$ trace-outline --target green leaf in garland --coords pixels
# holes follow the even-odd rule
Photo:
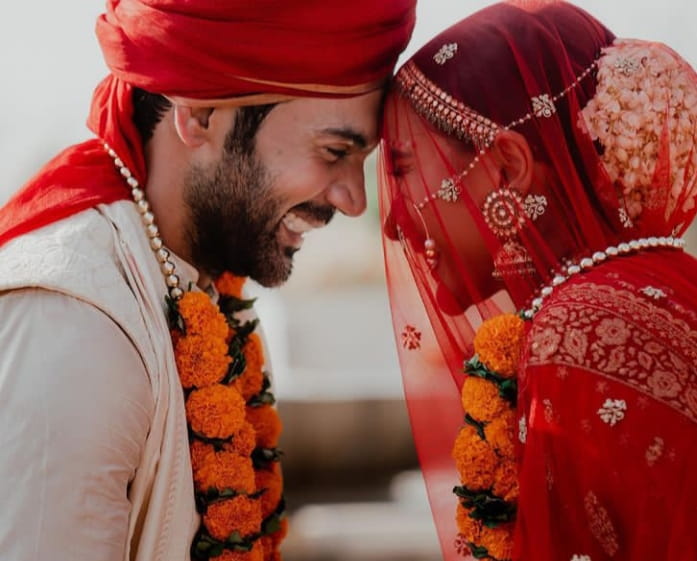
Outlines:
[[[252,407],[258,407],[266,405],[275,405],[276,401],[275,397],[269,392],[263,392],[254,396],[248,401],[248,405]]]
[[[168,324],[171,329],[177,329],[181,333],[185,335],[186,333],[186,329],[184,320],[179,311],[178,306],[178,302],[167,295],[165,296],[165,300],[167,307],[167,314]]]
[[[271,463],[280,461],[282,456],[282,452],[276,448],[256,448],[252,453],[251,457],[254,469],[267,469]]]
[[[491,373],[484,365],[479,359],[478,355],[476,353],[471,359],[465,362],[464,369],[466,373],[470,375],[477,376],[485,378]]]
[[[235,337],[239,337],[245,342],[249,335],[254,332],[260,322],[257,318],[252,320],[248,321],[238,327]]]
[[[220,309],[223,314],[227,316],[233,316],[237,313],[242,311],[251,309],[254,305],[256,299],[242,299],[232,296],[220,296],[218,304]]]
[[[245,544],[246,541],[237,530],[228,537],[225,543],[228,545],[240,546]]]
[[[231,341],[228,348],[228,354],[232,359],[225,376],[221,382],[226,385],[236,378],[243,374],[246,367],[246,359],[242,350],[242,346],[239,340],[235,337]]]
[[[469,516],[476,520],[481,520],[483,524],[492,528],[504,523],[513,521],[515,517],[516,509],[515,505],[500,498],[493,494],[490,490],[482,491],[473,491],[464,486],[458,486],[453,489],[453,492],[462,499],[462,503],[466,508],[473,509]]]
[[[225,548],[223,543],[218,541],[201,531],[193,541],[191,550],[193,558],[199,560],[206,560],[220,556],[223,552]]]
[[[269,390],[271,385],[269,377],[265,371],[262,387],[260,393],[253,396],[248,400],[247,405],[254,407],[260,407],[266,405],[275,405],[276,400],[273,394]]]
[[[509,402],[513,406],[511,407],[516,407],[517,403],[517,397],[518,393],[517,388],[517,380],[508,378],[503,380],[498,384],[499,388],[499,394],[501,398]]]
[[[281,526],[281,516],[273,514],[262,522],[262,535],[269,535],[274,533],[280,530]]]
[[[476,420],[468,414],[466,414],[464,420],[465,423],[475,428],[479,437],[483,440],[486,440],[485,431],[484,432],[485,427],[485,423],[480,422]]]
[[[471,554],[474,558],[479,559],[493,559],[489,554],[487,549],[482,546],[478,546],[471,544],[470,546]]]

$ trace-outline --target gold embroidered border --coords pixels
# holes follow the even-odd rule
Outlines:
[[[661,301],[655,301],[643,294],[637,286],[632,291],[590,281],[567,286],[545,305],[536,317],[529,335],[528,365],[554,364],[579,367],[616,380],[668,405],[697,423],[697,372],[693,369],[697,361],[697,330]]]

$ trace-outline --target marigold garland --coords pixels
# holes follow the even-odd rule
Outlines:
[[[245,401],[235,388],[228,386],[217,384],[196,390],[191,392],[186,402],[187,419],[191,429],[195,433],[210,439],[226,439],[231,437],[236,431],[240,430],[245,420]]]
[[[462,403],[465,414],[465,423],[458,433],[452,452],[462,485],[453,489],[459,498],[456,514],[456,521],[459,534],[456,540],[457,549],[478,559],[509,561],[511,557],[513,524],[518,497],[518,485],[515,461],[515,423],[516,377],[525,329],[523,318],[513,314],[504,314],[485,321],[476,333],[474,341],[475,356],[465,364],[467,377],[462,386]]]
[[[241,455],[248,456],[252,454],[256,446],[256,432],[250,422],[245,422],[240,429],[234,434],[229,442],[222,443],[223,449],[236,452]]]
[[[185,389],[200,388],[216,384],[222,380],[228,369],[231,359],[227,354],[227,345],[224,340],[212,338],[204,335],[190,335],[178,338],[174,346],[177,367],[181,383]]]
[[[269,468],[256,470],[256,486],[258,490],[262,492],[261,499],[261,507],[264,518],[267,518],[273,514],[282,498],[283,488],[283,483],[282,474],[278,463],[272,463]]]
[[[247,407],[247,418],[254,428],[256,432],[256,437],[257,447],[262,448],[276,448],[280,435],[282,429],[279,418],[274,409],[270,406],[266,405]]]
[[[282,480],[276,447],[281,429],[280,419],[272,405],[273,397],[268,391],[269,382],[264,370],[263,345],[255,331],[256,321],[245,321],[240,314],[250,308],[253,301],[242,300],[243,279],[225,272],[215,283],[221,298],[216,306],[204,292],[187,292],[177,302],[169,301],[172,338],[177,367],[185,393],[187,421],[189,425],[191,462],[197,508],[201,516],[201,524],[192,545],[191,554],[194,561],[280,561],[279,545],[287,529],[282,492]],[[263,458],[263,465],[257,466],[258,458]]]
[[[256,490],[256,479],[251,457],[243,456],[234,452],[226,451],[215,452],[206,456],[197,469],[193,469],[194,482],[198,491],[206,493],[209,489],[232,489],[240,493],[253,494]]]
[[[261,531],[261,506],[259,500],[249,498],[245,496],[237,496],[232,498],[210,503],[203,517],[204,523],[211,536],[220,541],[225,541],[229,539],[230,535],[237,531],[242,538],[253,536]]]
[[[242,350],[245,360],[246,367],[245,376],[238,377],[234,382],[235,386],[242,395],[247,400],[261,392],[264,384],[263,363],[263,354],[261,341],[257,334],[252,332]]]
[[[503,314],[494,317],[483,323],[478,330],[473,341],[474,349],[480,360],[489,370],[504,377],[512,377],[516,374],[520,351],[520,342],[524,332],[524,320],[515,314]]]
[[[510,405],[506,401],[500,397],[498,386],[483,378],[471,376],[465,379],[461,400],[464,410],[472,417],[481,422],[489,422],[500,416],[505,412],[510,409]]]

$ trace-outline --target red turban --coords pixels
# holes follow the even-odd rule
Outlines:
[[[147,180],[142,143],[133,122],[133,86],[192,104],[212,105],[231,103],[238,105],[266,103],[294,97],[358,95],[376,88],[389,76],[414,27],[415,0],[357,0],[338,2],[321,0],[108,0],[106,13],[98,19],[96,31],[111,73],[95,90],[88,125],[98,138],[70,148],[49,163],[0,210],[0,245],[14,237],[90,207],[129,197],[128,189],[102,146],[102,141],[110,144],[143,186]]]
[[[194,2],[178,0],[109,0],[106,13],[98,19],[96,31],[108,66],[119,79],[148,91],[169,96],[209,100],[263,93],[273,93],[294,95],[355,94],[375,89],[391,72],[412,31],[415,0],[356,0],[339,2],[327,0],[199,0]]]

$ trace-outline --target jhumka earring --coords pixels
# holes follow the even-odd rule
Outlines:
[[[526,223],[526,217],[534,221],[546,211],[547,199],[542,195],[528,195],[524,202],[520,192],[510,187],[503,187],[492,192],[486,197],[482,210],[483,216],[486,224],[496,237],[503,241],[503,245],[494,258],[494,266],[493,277],[499,279],[516,275],[527,275],[535,272],[532,260],[526,249],[517,239],[519,230],[523,228]]]
[[[430,235],[425,221],[422,215],[419,205],[413,204],[415,210],[422,224],[426,237],[424,241],[424,253],[427,264],[431,270],[435,269],[437,267],[439,259],[439,254],[437,250],[437,246],[435,240]]]

